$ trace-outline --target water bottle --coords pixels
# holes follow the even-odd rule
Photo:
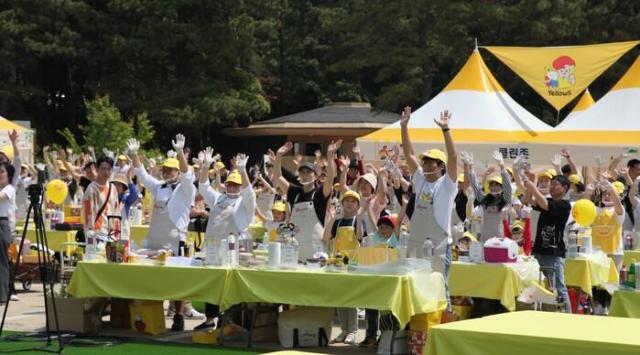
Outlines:
[[[263,234],[262,239],[261,245],[260,245],[259,249],[263,250],[267,250],[270,239],[269,241],[269,234],[266,230]]]
[[[94,260],[96,257],[96,242],[94,230],[90,229],[86,231],[85,236],[86,243],[85,250],[85,259],[88,260]]]
[[[220,265],[220,261],[221,257],[220,255],[219,244],[212,238],[206,238],[205,243],[205,263],[208,265]],[[226,244],[226,240],[223,240],[222,243]]]
[[[577,231],[573,230],[569,232],[568,240],[567,255],[568,260],[569,259],[573,259],[578,257],[578,250]]]
[[[423,257],[428,258],[432,258],[434,254],[434,244],[428,236],[423,244]]]
[[[221,265],[228,268],[230,259],[229,254],[230,256],[229,249],[229,244],[227,239],[222,239],[219,246],[220,260]]]
[[[398,256],[400,258],[406,258],[409,256],[407,255],[409,244],[409,233],[406,231],[402,231],[400,235],[399,241]]]
[[[619,273],[619,284],[622,289],[626,288],[627,279],[628,271],[625,266],[626,265],[622,265],[621,269]]]
[[[228,246],[228,250],[229,266],[232,267],[238,267],[238,248],[236,244],[236,237],[231,233],[230,233],[227,240]]]

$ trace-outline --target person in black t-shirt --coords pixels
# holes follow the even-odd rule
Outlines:
[[[564,302],[565,311],[571,314],[571,305],[564,279],[564,260],[566,249],[563,237],[566,224],[572,209],[570,202],[564,199],[570,185],[569,181],[564,175],[559,175],[552,178],[549,189],[550,197],[546,197],[539,191],[534,183],[528,180],[524,181],[526,189],[525,201],[530,202],[534,210],[541,212],[537,226],[536,236],[533,249],[534,254],[541,267],[553,268],[556,287]]]

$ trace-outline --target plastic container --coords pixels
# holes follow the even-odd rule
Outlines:
[[[428,236],[423,244],[423,257],[428,258],[432,258],[434,255],[434,244],[430,238]]]
[[[227,264],[231,267],[236,267],[239,265],[238,262],[238,249],[236,241],[236,237],[232,234],[229,234],[227,241],[228,249],[228,256],[229,264]]]
[[[636,271],[637,273],[636,266],[636,259],[632,259],[632,263],[630,265],[629,270],[627,276],[627,287],[631,289],[635,289],[636,287]]]

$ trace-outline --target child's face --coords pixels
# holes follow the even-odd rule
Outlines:
[[[357,199],[350,197],[346,197],[348,198],[344,198],[342,202],[342,206],[344,213],[349,214],[355,214],[357,211],[359,206],[358,205],[358,200],[355,200]]]
[[[284,221],[285,217],[285,213],[280,211],[272,211],[273,215],[273,220],[279,222]]]
[[[378,230],[380,235],[385,238],[389,238],[392,236],[394,229],[393,231],[393,227],[387,224],[383,223],[378,226]]]

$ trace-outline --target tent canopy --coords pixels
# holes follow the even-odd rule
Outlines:
[[[483,160],[491,160],[491,153],[495,150],[507,151],[507,157],[515,157],[514,150],[518,154],[523,153],[521,142],[525,142],[536,136],[537,132],[548,131],[552,128],[528,112],[510,97],[490,72],[476,49],[452,81],[436,96],[413,113],[409,124],[410,136],[415,147],[419,151],[434,147],[443,146],[443,137],[440,129],[432,120],[439,116],[441,111],[448,110],[452,112],[451,131],[453,139],[459,149],[470,150]],[[358,139],[358,144],[367,156],[380,158],[389,144],[399,144],[401,140],[399,120],[386,127]]]

